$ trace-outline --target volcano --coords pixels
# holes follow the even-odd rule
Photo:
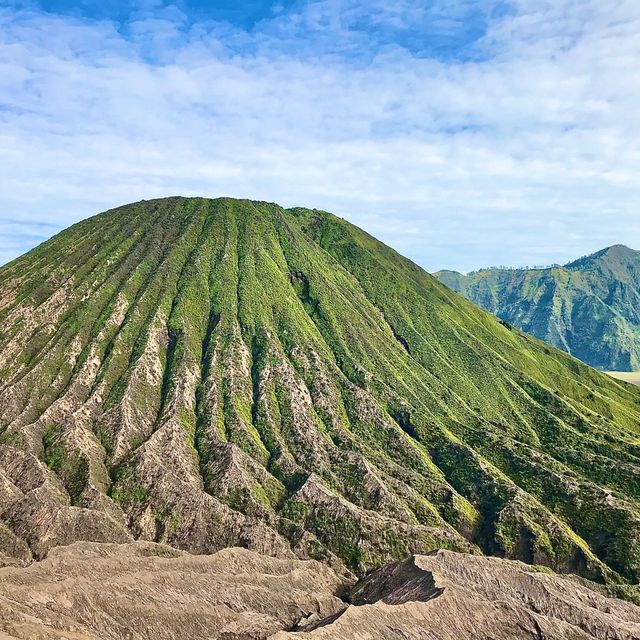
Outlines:
[[[76,542],[159,542],[200,555],[240,546],[275,557],[320,560],[341,573],[361,575],[389,561],[441,549],[517,559],[606,583],[638,582],[640,568],[640,388],[607,377],[473,305],[402,256],[353,225],[327,212],[245,200],[174,197],[126,205],[80,222],[0,270],[0,549],[6,561],[44,558],[51,547]]]

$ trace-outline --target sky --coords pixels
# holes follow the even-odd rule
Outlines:
[[[0,264],[7,262],[77,220],[124,203],[170,195],[236,196],[328,210],[354,222],[430,271],[445,268],[467,271],[486,266],[561,263],[619,242],[640,250],[640,2],[633,0],[248,0],[116,1],[0,0]]]

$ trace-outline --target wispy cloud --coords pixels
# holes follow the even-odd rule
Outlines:
[[[374,0],[366,13],[356,1],[326,0],[296,4],[248,27],[192,16],[184,7],[138,7],[123,21],[95,20],[15,7],[0,9],[0,217],[25,224],[44,220],[57,227],[122,202],[171,194],[229,195],[326,208],[351,219],[430,269],[445,267],[469,269],[492,263],[517,264],[561,261],[618,241],[640,248],[640,126],[640,5],[635,1],[559,0],[393,2]],[[2,226],[0,263],[36,243]]]

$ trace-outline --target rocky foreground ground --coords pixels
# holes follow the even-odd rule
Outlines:
[[[630,640],[640,637],[640,608],[624,601],[606,597],[573,578],[553,574],[513,561],[440,551],[384,566],[354,584],[347,584],[327,566],[315,561],[271,558],[245,549],[227,549],[208,556],[194,556],[163,545],[139,542],[122,545],[83,543],[53,549],[45,560],[24,567],[8,566],[0,569],[0,638],[91,640],[125,639],[240,640],[293,638],[355,640],[572,639]]]

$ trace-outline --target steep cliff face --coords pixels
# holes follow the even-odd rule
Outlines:
[[[619,371],[640,371],[640,253],[621,245],[616,245],[561,267],[527,270],[487,269],[465,275],[450,271],[442,271],[434,274],[442,283],[522,330],[568,352],[592,366],[606,370]]]
[[[124,542],[135,539],[161,542],[197,553],[211,553],[228,546],[247,547],[273,556],[320,559],[341,572],[362,572],[394,559],[441,548],[516,558],[608,582],[637,581],[640,570],[640,389],[606,377],[503,323],[458,296],[409,261],[355,227],[327,213],[250,201],[172,198],[124,206],[79,223],[0,270],[0,543],[4,556],[20,561],[45,556],[50,547],[79,540]]]

